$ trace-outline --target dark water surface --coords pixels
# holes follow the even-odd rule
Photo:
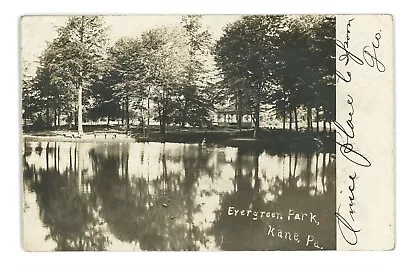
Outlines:
[[[39,250],[243,250],[319,249],[314,246],[315,240],[322,249],[336,249],[335,210],[335,156],[328,153],[272,155],[266,152],[251,152],[231,147],[204,147],[194,144],[165,143],[93,143],[52,142],[25,142],[23,160],[23,204],[25,241]],[[294,239],[295,233],[298,237],[298,242]],[[288,219],[289,212],[294,215]]]

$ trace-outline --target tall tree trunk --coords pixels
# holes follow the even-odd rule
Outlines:
[[[147,100],[147,136],[149,136],[150,126],[149,128],[150,122],[150,97],[148,97]]]
[[[185,97],[184,112],[184,114],[182,114],[182,128],[184,128],[188,122],[189,123],[190,123],[190,119],[188,115],[189,111],[189,108],[190,104],[188,100],[189,100],[189,97]]]
[[[83,116],[82,111],[83,107],[82,104],[83,84],[83,73],[84,69],[83,65],[82,68],[80,71],[78,81],[78,135],[82,135],[83,133]],[[84,42],[84,30],[85,32],[84,23],[84,16],[81,16],[80,35],[80,43],[83,44]]]
[[[147,136],[146,135],[145,123],[144,108],[144,97],[142,97],[141,102],[141,122],[143,137]]]
[[[57,121],[59,128],[61,125],[60,123],[61,119],[61,111],[59,107],[58,112],[58,121]]]
[[[165,125],[164,115],[162,115],[162,118],[160,120],[160,133],[164,135],[166,130],[166,123]]]
[[[326,122],[327,124],[326,115],[326,111],[324,106],[322,107],[323,113],[323,132],[326,132]]]
[[[58,109],[54,108],[54,127],[56,130],[57,126],[57,110]]]
[[[121,115],[121,124],[123,127],[125,120],[124,109],[125,111],[124,101],[120,101],[122,102],[121,105],[121,112],[122,110]]]
[[[239,90],[237,99],[238,101],[238,115],[237,113],[238,118],[237,119],[239,131],[243,130],[242,129],[242,124],[243,110],[243,106],[241,93]]]
[[[46,109],[46,129],[49,129],[50,125],[51,125],[50,120],[50,111],[48,106]]]
[[[260,118],[260,104],[258,99],[257,102],[255,109],[255,124],[253,138],[255,139],[259,137],[259,132],[260,128],[259,130]]]
[[[74,114],[73,113],[74,119],[74,126],[77,127],[78,125],[78,121],[77,108]]]
[[[71,119],[71,124],[69,125],[70,127],[68,128],[72,129],[72,125],[73,126],[77,127],[78,125],[78,117],[76,115],[76,109],[75,111],[71,111],[69,114],[69,115]]]
[[[292,110],[290,110],[289,113],[289,126],[290,132],[292,130],[292,126],[293,118]]]
[[[130,133],[129,132],[129,125],[130,121],[129,116],[129,99],[127,95],[125,98],[125,107],[126,123],[126,134]]]
[[[82,89],[83,91],[82,84],[82,80],[80,79],[78,87],[78,135],[83,135],[83,124],[82,103]]]
[[[110,116],[107,116],[107,126],[109,126],[110,122]]]
[[[285,132],[286,128],[286,112],[284,108],[283,113],[283,129]]]
[[[319,107],[317,107],[316,110],[316,118],[317,124],[316,131],[319,132],[319,125],[320,117],[319,112],[320,114]]]
[[[164,105],[161,109],[160,120],[160,133],[164,135],[165,134],[166,126],[165,118],[165,114]]]
[[[166,129],[166,117],[165,110],[167,103],[166,97],[165,95],[165,91],[163,88],[162,93],[162,105],[161,109],[160,124],[160,132],[163,136],[165,133]]]
[[[297,111],[297,107],[295,107],[294,109],[294,113],[295,125],[295,129],[297,133],[298,131],[298,118]]]
[[[312,126],[312,110],[311,106],[308,105],[307,108],[307,130],[311,130],[313,129]]]

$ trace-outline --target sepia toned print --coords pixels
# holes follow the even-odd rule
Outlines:
[[[336,17],[326,15],[183,15],[165,16],[28,16],[21,19],[22,120],[23,134],[23,246],[28,251],[221,251],[244,250],[336,250],[336,83],[335,79],[336,63]]]

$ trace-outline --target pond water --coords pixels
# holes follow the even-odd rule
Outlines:
[[[24,247],[29,250],[108,250],[112,251],[169,250],[249,250],[336,249],[335,205],[335,155],[327,153],[301,154],[273,154],[266,152],[245,151],[241,148],[209,146],[175,143],[85,143],[62,142],[25,142],[24,146],[23,165],[23,191]]]

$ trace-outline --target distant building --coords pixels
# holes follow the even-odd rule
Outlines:
[[[235,104],[231,104],[231,105],[217,109],[215,112],[214,119],[214,124],[225,127],[237,125],[239,117],[237,109]],[[242,116],[242,126],[245,127],[249,127],[252,125],[251,112],[248,110],[244,110]]]
[[[216,126],[226,127],[233,126],[237,126],[238,122],[238,111],[235,104],[231,104],[224,107],[217,108],[214,112],[213,119],[213,124]],[[274,115],[267,111],[262,110],[260,113],[260,127],[274,127],[278,126],[278,121]],[[242,113],[242,127],[246,128],[247,127],[251,127],[255,125],[252,119],[252,111],[245,108]],[[266,109],[266,107],[263,108]]]

